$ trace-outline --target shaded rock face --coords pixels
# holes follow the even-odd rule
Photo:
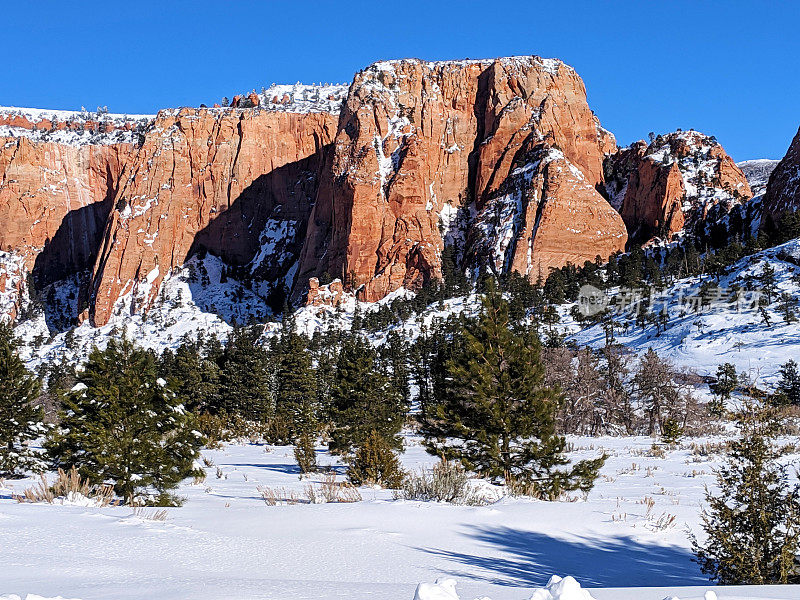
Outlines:
[[[458,216],[481,212],[491,197],[503,186],[523,145],[546,140],[581,172],[588,187],[601,183],[603,154],[616,147],[612,136],[602,129],[587,104],[583,83],[574,70],[559,61],[531,57],[438,63],[407,60],[377,63],[357,74],[343,106],[331,161],[322,180],[300,260],[295,297],[302,297],[308,278],[326,273],[343,278],[350,287],[359,288],[360,299],[373,301],[402,286],[412,290],[441,275],[440,253],[445,242],[464,235],[474,223]],[[546,253],[549,248],[537,244],[536,250]]]
[[[598,256],[604,259],[616,252],[624,250],[627,239],[626,227],[621,217],[598,192],[583,172],[569,161],[561,151],[544,144],[539,144],[530,150],[517,155],[510,174],[499,188],[490,195],[476,219],[477,226],[470,232],[467,249],[470,264],[488,264],[493,273],[500,274],[516,271],[533,279],[546,278],[550,268],[560,268],[569,262],[579,265]]]
[[[784,213],[800,210],[800,128],[791,143],[787,153],[771,173],[763,201],[764,218],[763,223],[765,227],[775,227]]]
[[[150,304],[163,278],[195,253],[211,252],[249,276],[267,283],[260,292],[285,294],[284,286],[289,288],[316,190],[319,171],[336,130],[336,116],[326,113],[269,112],[254,110],[227,110],[185,109],[162,112],[151,127],[119,186],[94,269],[90,315],[96,326],[107,323],[119,297],[130,294],[131,302],[124,310],[135,311]]]
[[[746,178],[741,170],[713,138],[694,131],[679,132],[657,137],[650,145],[640,141],[607,157],[605,162],[606,190],[610,203],[619,210],[628,230],[630,240],[635,243],[645,243],[656,238],[669,240],[687,231],[703,233],[708,218],[718,221],[734,207],[748,201],[753,195]]]
[[[0,250],[14,253],[24,258],[25,270],[33,272],[37,286],[44,286],[69,275],[92,267],[112,203],[127,164],[136,148],[131,144],[71,146],[57,143],[37,142],[22,138],[0,138]]]

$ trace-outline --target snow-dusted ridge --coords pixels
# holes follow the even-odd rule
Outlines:
[[[534,65],[542,68],[555,76],[562,67],[574,72],[573,67],[556,58],[544,58],[534,55],[513,56],[496,58],[429,61],[416,58],[405,58],[377,61],[363,71],[393,71],[397,66],[405,63],[420,64],[430,69],[445,68],[461,68],[471,65],[477,65],[488,66],[497,61],[504,66]]]
[[[101,110],[95,111],[73,111],[15,107],[0,107],[0,137],[25,138],[38,142],[48,142],[71,146],[102,145],[138,142],[143,131],[152,124],[156,115],[109,113]]]
[[[745,175],[755,197],[762,194],[766,191],[767,183],[772,172],[780,161],[772,159],[753,159],[743,161],[736,163]]]
[[[282,84],[273,84],[258,94],[261,107],[272,111],[301,113],[322,112],[338,114],[347,95],[349,84],[326,84],[312,85],[296,83],[292,85]]]

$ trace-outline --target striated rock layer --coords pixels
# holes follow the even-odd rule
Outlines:
[[[325,152],[336,132],[336,117],[328,113],[299,113],[246,110],[185,109],[162,112],[146,135],[119,188],[94,269],[92,285],[91,317],[96,325],[106,324],[119,297],[131,294],[130,311],[149,305],[164,276],[195,253],[208,251],[237,267],[247,265],[247,271],[271,283],[289,276],[301,246]]]
[[[771,173],[767,186],[763,202],[764,218],[763,222],[765,227],[776,227],[779,223],[781,217],[784,213],[793,212],[800,210],[800,128],[792,141],[786,154]]]
[[[343,107],[330,165],[321,181],[300,262],[296,290],[299,296],[309,278],[326,273],[343,278],[364,300],[375,301],[401,286],[412,289],[441,276],[440,256],[445,240],[465,233],[454,228],[459,212],[480,212],[509,176],[519,150],[543,142],[562,151],[565,160],[577,168],[590,188],[601,183],[604,153],[615,150],[614,137],[602,129],[587,104],[584,84],[573,69],[556,60],[521,57],[493,60],[431,63],[415,60],[379,62],[357,74]],[[605,244],[594,246],[591,238],[566,256],[544,242],[549,238],[542,233],[534,249],[534,262],[544,255],[543,264],[557,266],[569,260],[591,259],[610,250]],[[624,229],[609,221],[598,227],[612,226],[609,237],[624,242]],[[468,229],[473,223],[462,218],[460,223]],[[564,224],[566,218],[547,221]],[[567,185],[560,193],[572,193]],[[592,202],[605,202],[593,196]],[[549,202],[551,208],[562,204]]]

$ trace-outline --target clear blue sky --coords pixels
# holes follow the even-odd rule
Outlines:
[[[354,72],[378,59],[416,57],[430,60],[527,54],[560,58],[575,67],[586,83],[591,107],[623,145],[649,133],[693,128],[715,135],[735,159],[782,157],[800,123],[800,34],[800,2],[631,1],[471,2],[372,1],[341,0],[337,2],[184,0],[81,2],[13,0],[2,5],[4,73],[0,87],[0,104],[65,109],[107,105],[112,112],[153,112],[160,108],[205,103],[272,83],[348,82]]]

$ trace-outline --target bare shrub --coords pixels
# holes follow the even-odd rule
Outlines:
[[[478,505],[486,503],[479,495],[470,488],[468,475],[460,464],[450,461],[442,460],[429,470],[422,469],[417,473],[410,473],[404,478],[401,488],[396,495],[405,499],[413,500],[445,502],[456,504],[471,505]]]
[[[40,479],[34,486],[25,490],[22,495],[14,496],[18,502],[42,502],[53,503],[55,496],[44,474],[40,474]]]
[[[324,473],[323,480],[316,486],[309,482],[304,488],[304,494],[307,500],[312,504],[323,503],[348,503],[361,501],[362,497],[358,489],[348,482],[337,482],[335,472]]]
[[[257,489],[268,506],[287,505],[295,505],[301,503],[301,501],[296,491],[288,489],[284,487],[278,488],[273,488],[266,486],[258,486]]]

